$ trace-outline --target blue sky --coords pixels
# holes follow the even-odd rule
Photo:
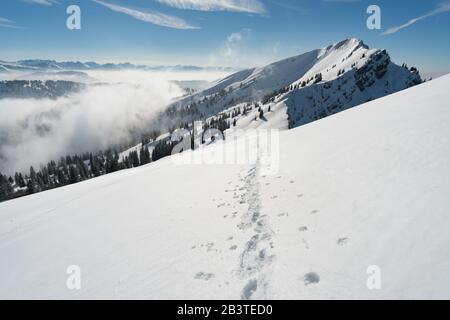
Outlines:
[[[381,1],[349,0],[95,0],[2,0],[0,6],[0,38],[1,44],[0,59],[9,61],[27,58],[33,58],[111,62],[126,61],[153,64],[170,64],[220,65],[238,67],[244,67],[262,64],[324,46],[349,37],[361,38],[371,47],[387,49],[395,62],[418,66],[424,73],[450,72],[450,42],[447,37],[450,32],[450,0],[385,0]],[[382,11],[382,30],[370,30],[366,27],[367,7],[372,4],[378,4]],[[73,4],[80,5],[82,30],[67,30],[66,25],[66,8]],[[387,29],[394,32],[385,35]]]

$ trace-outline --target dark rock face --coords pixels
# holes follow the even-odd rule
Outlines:
[[[359,67],[355,67],[339,74],[338,78],[325,82],[314,83],[309,86],[300,88],[289,93],[285,96],[288,109],[289,127],[294,128],[323,118],[345,110],[352,107],[411,87],[423,82],[416,68],[409,69],[405,66],[399,66],[393,63],[388,53],[384,50],[378,50],[372,54],[364,64]]]
[[[380,80],[386,73],[388,71],[388,67],[391,62],[390,58],[386,51],[385,50],[377,52],[373,55],[371,60],[369,60],[367,64],[362,67],[355,72],[355,82],[358,87],[360,91],[364,91],[367,87],[371,87],[375,82],[376,80]]]

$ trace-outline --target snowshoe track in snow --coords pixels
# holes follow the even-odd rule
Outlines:
[[[274,234],[269,224],[269,217],[261,214],[260,183],[259,178],[260,174],[259,160],[256,165],[251,168],[243,179],[245,183],[243,190],[244,190],[241,200],[248,204],[248,208],[241,218],[241,222],[237,227],[244,232],[250,232],[252,235],[245,245],[243,250],[240,255],[238,274],[242,279],[247,279],[247,282],[241,292],[241,297],[244,301],[256,298],[261,299],[267,299],[269,294],[271,266],[275,259],[275,255],[272,254],[273,245],[271,242]]]

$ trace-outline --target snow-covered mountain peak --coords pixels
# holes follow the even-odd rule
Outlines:
[[[357,105],[410,87],[422,81],[416,68],[408,69],[405,64],[402,68],[394,64],[386,50],[370,49],[361,39],[351,38],[330,45],[326,47],[275,62],[265,66],[243,70],[214,83],[207,89],[182,99],[174,103],[173,107],[193,110],[195,114],[206,117],[212,116],[243,103],[263,102],[261,104],[283,103],[289,116],[289,127],[295,127],[324,117]]]
[[[350,38],[333,44],[326,47],[320,50],[319,57],[319,58],[322,56],[334,51],[355,51],[361,48],[368,49],[370,48],[361,40],[356,38]]]

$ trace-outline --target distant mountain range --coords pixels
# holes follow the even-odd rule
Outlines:
[[[0,81],[0,99],[9,98],[18,98],[22,99],[27,98],[39,99],[44,98],[49,98],[53,99],[73,93],[78,92],[86,87],[87,85],[75,82],[59,80],[57,81],[50,80],[46,81],[34,80],[15,80],[13,81]]]
[[[133,70],[156,71],[175,71],[184,72],[207,71],[234,71],[234,69],[226,67],[202,67],[190,65],[162,66],[156,66],[140,65],[128,63],[111,63],[101,64],[94,62],[66,61],[60,62],[53,60],[29,59],[27,60],[23,60],[12,62],[0,61],[0,72],[14,72],[21,71],[25,72],[42,71],[67,71],[74,70],[78,71],[99,70]]]

